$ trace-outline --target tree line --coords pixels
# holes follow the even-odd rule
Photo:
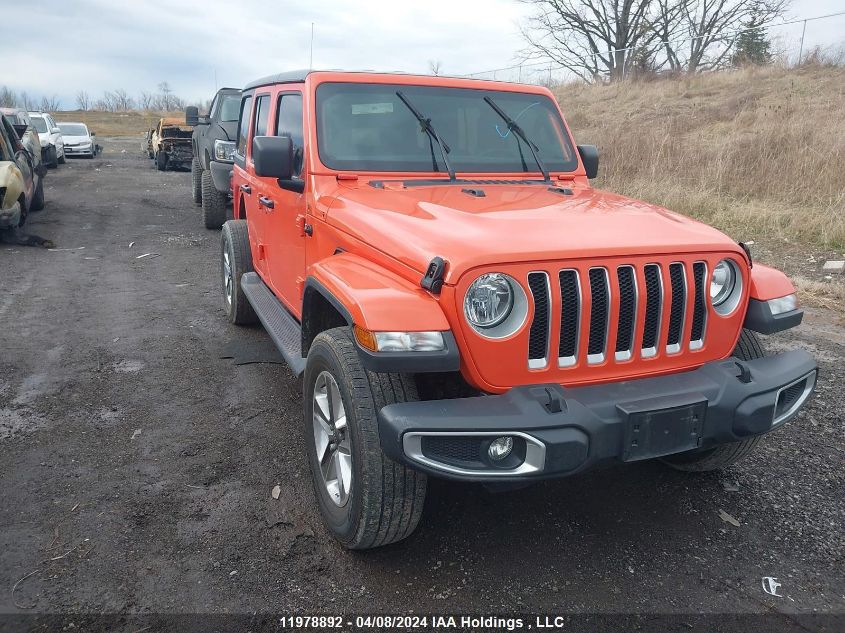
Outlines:
[[[585,79],[620,79],[631,73],[666,70],[691,73],[745,63],[767,63],[771,56],[765,28],[784,15],[791,0],[519,0],[533,7],[533,13],[522,26],[522,35],[527,45],[522,54],[524,60],[541,60],[553,62]]]
[[[122,88],[103,92],[102,96],[96,97],[84,90],[78,91],[74,98],[74,104],[77,110],[88,111],[120,112],[136,110],[165,111],[164,112],[183,110],[186,106],[191,104],[174,93],[168,82],[164,81],[157,85],[157,92],[142,92],[134,97]],[[23,92],[18,93],[6,86],[0,86],[0,107],[19,107],[28,110],[38,110],[52,112],[60,110],[63,104],[57,96],[43,97],[39,100]]]

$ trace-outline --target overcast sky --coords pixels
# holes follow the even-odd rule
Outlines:
[[[429,60],[441,60],[443,74],[459,75],[512,65],[522,44],[517,26],[530,9],[515,0],[367,0],[363,2],[252,0],[217,2],[208,0],[43,0],[8,3],[3,10],[3,24],[19,26],[5,29],[1,83],[34,96],[59,95],[65,107],[75,107],[74,94],[83,88],[96,98],[105,90],[123,88],[133,95],[155,91],[158,83],[166,80],[177,95],[190,100],[210,99],[216,86],[240,86],[250,80],[271,73],[308,67],[312,21],[314,25],[313,67],[428,72]],[[807,44],[831,45],[845,39],[845,16],[808,23]],[[793,0],[790,18],[812,17],[845,10],[844,0]],[[800,36],[800,24],[778,30],[793,41]]]

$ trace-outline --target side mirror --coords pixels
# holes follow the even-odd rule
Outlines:
[[[577,148],[582,161],[583,162],[588,179],[593,179],[597,177],[599,165],[599,153],[597,147],[593,145],[579,145]]]
[[[256,175],[260,177],[269,177],[281,180],[291,180],[293,165],[293,146],[290,138],[283,136],[258,136],[253,138],[252,147],[252,157]]]
[[[18,135],[19,139],[23,139],[24,136],[28,128],[27,124],[13,124],[13,128]]]
[[[61,132],[60,128],[56,127],[55,127],[51,129],[51,133],[56,134],[60,134]]]
[[[186,124],[190,126],[194,126],[198,125],[199,121],[199,117],[198,108],[195,106],[188,106],[185,111],[186,119]]]

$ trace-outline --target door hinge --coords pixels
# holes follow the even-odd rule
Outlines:
[[[311,236],[313,233],[313,226],[306,222],[306,215],[296,215],[296,222],[300,237],[307,236]]]

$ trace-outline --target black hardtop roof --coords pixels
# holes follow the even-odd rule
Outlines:
[[[262,86],[283,83],[302,83],[310,73],[315,71],[307,70],[295,70],[267,76],[247,83],[243,90],[245,91]]]

